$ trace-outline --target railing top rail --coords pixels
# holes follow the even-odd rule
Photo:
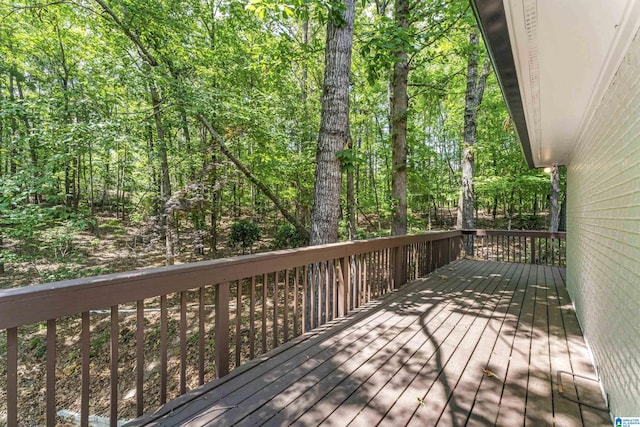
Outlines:
[[[95,309],[134,302],[140,300],[245,278],[332,259],[336,259],[387,248],[393,248],[412,243],[433,241],[462,236],[460,230],[456,230],[346,242],[213,260],[166,267],[161,267],[44,284],[12,289],[0,290],[0,330],[76,314]]]
[[[478,229],[470,230],[466,229],[461,231],[464,235],[487,236],[501,236],[524,237],[544,238],[544,237],[560,239],[566,239],[566,232],[555,232],[535,230],[492,230]]]

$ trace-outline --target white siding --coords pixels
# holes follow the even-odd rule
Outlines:
[[[610,399],[612,416],[640,416],[640,37],[636,36],[610,87],[572,155],[568,169],[567,215],[568,241],[568,264],[567,271],[568,287],[586,338],[590,346],[605,389]]]

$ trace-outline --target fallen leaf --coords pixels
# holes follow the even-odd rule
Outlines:
[[[498,376],[495,373],[488,369],[482,369],[483,373],[488,377],[493,377],[499,380],[500,380]]]
[[[425,407],[426,406],[424,401],[421,397],[417,397],[417,399],[421,406]]]

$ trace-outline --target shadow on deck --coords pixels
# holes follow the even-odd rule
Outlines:
[[[604,405],[598,383],[573,377],[571,373],[593,379],[595,375],[579,326],[564,286],[564,268],[522,264],[460,260],[447,266],[351,313],[348,317],[333,322],[289,342],[264,356],[234,370],[227,376],[186,394],[152,414],[134,421],[130,425],[340,425],[418,425],[422,426],[505,425],[611,425],[608,412],[592,408]],[[558,390],[558,372],[562,372],[563,397]]]

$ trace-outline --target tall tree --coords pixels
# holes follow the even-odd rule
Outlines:
[[[355,7],[355,0],[332,1],[327,26],[324,79],[321,103],[321,118],[316,155],[316,164],[314,198],[311,219],[311,233],[310,244],[315,245],[336,242],[338,238],[338,223],[340,212],[341,168],[340,161],[336,154],[343,150],[349,134],[349,93]]]
[[[480,75],[478,75],[479,45],[477,31],[473,30],[469,35],[470,48],[467,61],[467,81],[465,95],[464,122],[464,133],[462,157],[462,180],[461,191],[458,209],[457,228],[474,229],[474,192],[473,185],[477,120],[478,110],[481,104],[487,79],[491,71],[490,59],[485,58]],[[465,244],[465,253],[470,256],[473,252],[473,241],[471,236],[467,236]]]
[[[407,113],[409,100],[407,90],[409,70],[406,47],[401,46],[394,54],[394,64],[390,84],[390,111],[392,158],[392,194],[393,206],[391,235],[405,235],[407,231]],[[410,9],[409,0],[396,0],[394,11],[395,21],[398,31],[407,33],[410,24],[409,17]]]

